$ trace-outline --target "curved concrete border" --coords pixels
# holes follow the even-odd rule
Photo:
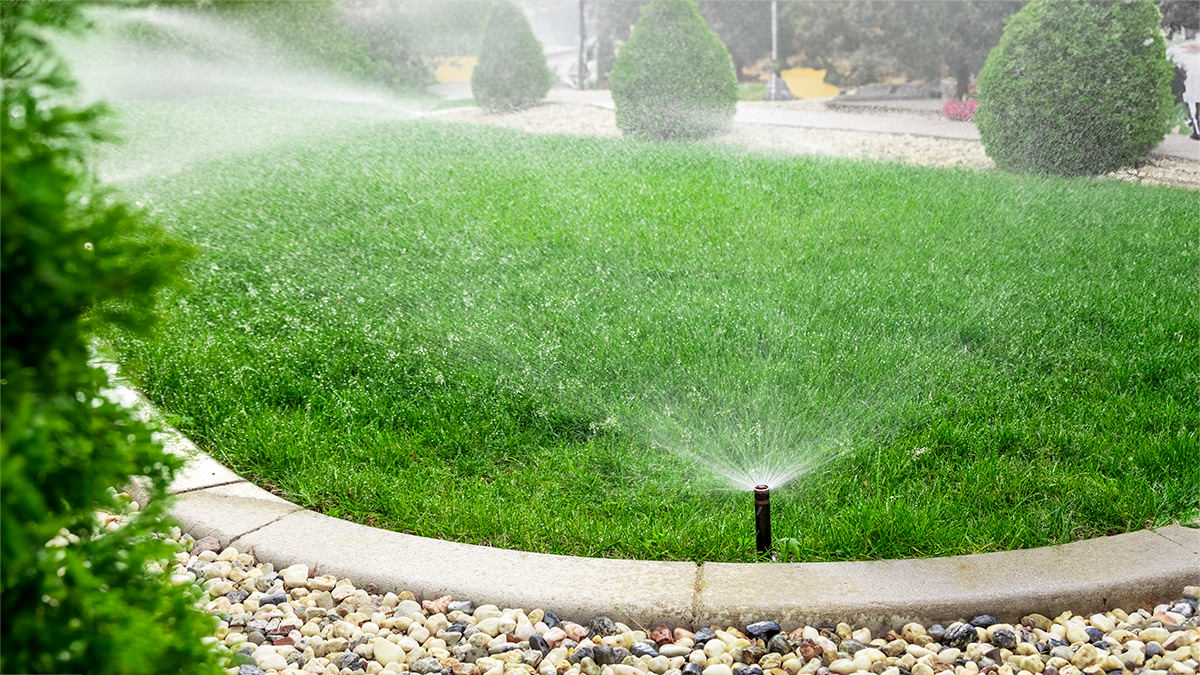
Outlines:
[[[425,599],[448,594],[509,607],[554,609],[562,618],[584,623],[600,613],[634,626],[673,625],[742,625],[762,619],[774,619],[787,629],[800,625],[831,625],[842,620],[880,632],[912,620],[928,624],[989,613],[1009,622],[1034,611],[1053,616],[1065,610],[1081,613],[1152,605],[1175,597],[1185,585],[1200,585],[1200,531],[1176,525],[1037,549],[929,559],[835,563],[754,564],[669,562],[586,558],[532,553],[442,541],[363,526],[302,509],[251,484],[200,451],[177,431],[166,427],[162,438],[170,451],[191,457],[168,491],[176,496],[170,513],[195,537],[211,536],[278,566],[307,563],[315,574],[331,574],[375,591],[410,590]],[[158,415],[139,393],[117,382],[109,397],[137,409],[139,416],[153,418]],[[142,485],[130,489],[140,503],[147,498]],[[115,365],[101,364],[114,376]]]

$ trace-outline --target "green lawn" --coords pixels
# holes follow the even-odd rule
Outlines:
[[[765,96],[767,84],[764,82],[738,82],[738,100],[747,101],[763,101]]]
[[[363,122],[326,134],[296,137],[125,185],[202,251],[188,272],[189,288],[164,295],[160,330],[150,338],[114,337],[128,367],[181,428],[221,461],[307,508],[415,534],[538,551],[586,555],[732,561],[753,560],[752,499],[741,484],[774,476],[774,536],[796,538],[810,560],[928,556],[1038,546],[1196,517],[1200,471],[1196,193],[1100,180],[1057,180],[851,161],[769,158],[712,147],[550,137],[435,123]]]

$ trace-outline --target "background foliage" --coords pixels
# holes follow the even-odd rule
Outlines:
[[[99,528],[95,511],[122,509],[112,487],[126,484],[131,475],[150,475],[160,496],[179,463],[150,438],[152,430],[100,396],[105,373],[87,365],[89,327],[98,323],[136,330],[145,327],[154,289],[171,277],[186,250],[89,178],[88,149],[100,139],[104,107],[71,107],[72,82],[46,41],[45,29],[80,29],[82,22],[77,3],[5,1],[0,18],[4,49],[0,53],[3,93],[0,123],[0,217],[4,225],[0,330],[2,334],[3,397],[0,406],[0,521],[3,568],[0,574],[0,669],[6,672],[219,673],[216,654],[199,639],[213,630],[212,619],[194,609],[195,590],[170,585],[164,574],[145,572],[174,552],[156,533],[163,531],[161,498],[116,532]]]
[[[440,0],[436,3],[425,0],[339,0],[338,5],[343,11],[347,22],[358,35],[365,36],[369,49],[374,50],[376,44],[398,41],[404,50],[425,57],[477,55],[478,50],[489,14],[490,3],[486,0]]]
[[[833,84],[856,85],[898,76],[914,80],[939,80],[946,75],[955,78],[956,95],[961,97],[968,92],[971,77],[981,68],[990,50],[998,41],[1006,19],[1022,6],[1024,0],[846,0],[838,2],[814,2],[788,3],[794,27],[795,54],[803,64],[828,70],[827,80]]]
[[[1024,0],[790,0],[779,4],[779,57],[783,63],[826,70],[826,81],[836,85],[853,86],[897,77],[920,80],[954,77],[959,95],[967,93],[971,77],[977,73],[1000,36],[1006,18],[1022,7]],[[770,2],[744,2],[736,0],[700,0],[697,5],[703,17],[729,50],[740,81],[750,76],[746,69],[770,58]],[[601,54],[606,44],[624,41],[644,0],[605,0],[595,10]],[[601,77],[606,76],[608,67],[601,58]]]
[[[433,77],[428,69],[414,52],[404,34],[390,29],[384,22],[374,23],[369,30],[353,29],[332,0],[307,0],[303,2],[262,2],[254,0],[223,0],[198,5],[196,11],[207,13],[239,23],[276,48],[289,63],[306,65],[365,81],[379,82],[397,88],[416,87],[429,83]]]

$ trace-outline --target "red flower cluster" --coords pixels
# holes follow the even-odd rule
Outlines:
[[[966,99],[952,99],[945,102],[942,109],[942,116],[951,120],[968,121],[972,119],[979,103],[974,99],[968,98]]]

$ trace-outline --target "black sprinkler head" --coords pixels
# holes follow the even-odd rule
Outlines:
[[[771,548],[770,499],[769,485],[761,484],[755,486],[754,491],[756,540],[756,549],[759,554],[767,554]]]

